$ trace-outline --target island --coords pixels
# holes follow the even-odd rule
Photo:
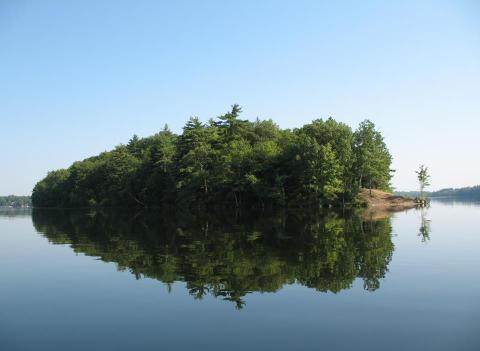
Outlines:
[[[51,171],[35,185],[32,196],[34,207],[130,207],[151,208],[176,205],[191,208],[212,208],[218,207],[246,208],[263,208],[271,206],[327,208],[342,207],[378,206],[380,191],[391,192],[392,158],[381,134],[370,120],[365,120],[354,130],[349,126],[332,118],[316,120],[299,128],[283,129],[271,120],[251,120],[240,119],[241,108],[236,104],[226,113],[203,124],[197,117],[190,118],[179,135],[174,133],[166,126],[153,136],[141,138],[135,135],[125,144],[119,145],[112,150],[74,163],[69,168]],[[399,202],[398,198],[383,197],[382,201]],[[368,189],[368,197],[362,189]]]

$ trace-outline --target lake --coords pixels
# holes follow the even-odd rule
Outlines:
[[[374,220],[353,214],[317,213],[294,213],[193,215],[184,213],[125,213],[77,211],[0,209],[0,350],[299,350],[480,350],[480,204],[443,201],[432,201],[430,208],[396,213],[390,218]]]

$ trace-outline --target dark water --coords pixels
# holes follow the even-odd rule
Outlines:
[[[390,218],[374,221],[357,215],[282,213],[235,217],[231,214],[193,216],[180,213],[100,213],[53,211],[0,210],[0,350],[356,350],[480,350],[480,205],[471,203],[433,202],[429,209],[399,213]]]

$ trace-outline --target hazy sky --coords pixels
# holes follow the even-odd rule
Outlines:
[[[190,115],[196,115],[205,120],[223,113],[235,102],[243,106],[244,118],[272,118],[282,127],[297,127],[314,119],[331,116],[354,127],[365,118],[371,119],[382,132],[394,159],[395,176],[392,183],[399,191],[418,188],[414,171],[422,162],[430,167],[432,189],[480,184],[480,2],[474,1],[232,1],[40,1],[0,0],[0,165],[0,194],[29,194],[36,182],[50,170],[69,166],[72,162],[93,155],[127,141],[132,135],[147,136],[159,131],[166,122],[177,133]]]

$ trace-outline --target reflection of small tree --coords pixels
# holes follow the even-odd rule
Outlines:
[[[422,165],[421,165],[418,171],[416,171],[418,180],[419,180],[420,186],[420,199],[423,200],[425,199],[424,193],[424,189],[431,184],[429,182],[430,175],[428,174],[428,170],[426,166]]]
[[[205,295],[209,292],[209,288],[205,286],[200,284],[200,285],[192,287],[189,290],[190,295],[191,295],[197,300],[202,300]]]
[[[418,236],[420,236],[422,241],[422,242],[426,242],[430,240],[430,231],[431,233],[430,223],[431,221],[427,219],[426,215],[426,211],[422,208],[421,213],[421,227],[420,225]]]

